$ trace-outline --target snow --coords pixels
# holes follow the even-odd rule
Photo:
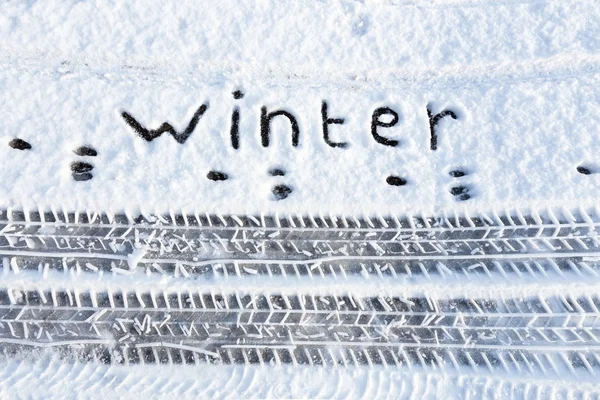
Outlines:
[[[593,206],[598,195],[599,174],[583,175],[575,169],[582,165],[596,172],[599,144],[593,139],[599,118],[598,60],[600,8],[595,2],[529,1],[494,2],[472,1],[324,1],[309,5],[304,2],[214,3],[168,2],[160,9],[142,1],[127,6],[114,2],[5,2],[0,19],[2,137],[0,175],[0,206],[69,210],[95,209],[109,211],[255,213],[262,211],[337,214],[439,213],[444,211],[571,206],[575,197],[581,206]],[[158,128],[165,120],[182,132],[199,105],[211,104],[187,142],[179,145],[168,133],[149,143],[137,135],[119,114],[125,110],[148,128]],[[272,121],[271,146],[260,146],[260,107],[270,110],[286,109],[297,118],[300,130],[299,147],[292,147],[290,125],[283,115]],[[400,114],[397,126],[379,129],[379,134],[401,142],[397,148],[380,145],[371,135],[372,111],[385,105]],[[346,149],[328,147],[322,140],[321,101],[327,100],[329,118],[345,118],[344,125],[329,125],[331,140],[350,143]],[[430,133],[426,106],[431,102],[434,113],[453,109],[459,119],[444,118],[437,126],[438,150],[429,150]],[[70,165],[74,160],[93,163],[93,180],[79,183],[71,177]],[[229,136],[233,106],[240,107],[240,149],[232,149]],[[462,203],[448,192],[455,185],[466,185],[472,198]],[[80,145],[91,145],[99,152],[96,158],[74,156],[72,151]],[[280,183],[294,190],[285,200],[276,201],[271,190]],[[16,136],[32,144],[32,150],[19,151],[5,145]],[[217,183],[205,178],[210,170],[225,172],[231,179]],[[387,176],[402,176],[409,184],[399,187],[387,185]],[[274,166],[285,170],[285,177],[269,177],[267,171]],[[459,167],[469,174],[456,180],[447,173]],[[238,101],[230,94],[239,88],[246,95]]]
[[[532,379],[527,377],[501,376],[486,374],[473,375],[466,370],[462,373],[453,374],[421,371],[418,367],[410,371],[395,370],[379,367],[370,369],[354,368],[336,368],[323,375],[318,369],[303,366],[289,367],[256,366],[252,367],[220,366],[141,366],[134,368],[76,363],[68,367],[63,366],[59,373],[54,372],[62,366],[58,360],[45,360],[32,364],[16,362],[0,363],[0,371],[4,379],[0,383],[0,390],[7,398],[59,398],[63,399],[96,398],[100,392],[106,397],[123,399],[158,398],[196,399],[201,398],[255,398],[270,399],[293,398],[351,398],[360,399],[387,398],[442,398],[450,399],[477,398],[496,396],[553,396],[565,398],[593,397],[598,395],[598,387],[592,379],[579,379],[576,384],[547,378]]]
[[[593,0],[321,0],[207,1],[25,0],[0,3],[0,208],[137,214],[172,213],[383,216],[493,213],[497,211],[594,208],[600,195],[600,143],[597,139],[600,122],[600,3]],[[374,398],[392,395],[420,398],[519,395],[582,397],[599,392],[593,378],[517,375],[495,376],[484,371],[440,371],[381,367],[322,370],[287,366],[111,366],[91,364],[63,364],[53,355],[32,364],[17,360],[0,362],[0,397],[84,397],[102,392],[103,397],[207,397],[301,397]],[[378,281],[355,276],[345,280],[293,280],[261,276],[249,261],[243,269],[251,277],[218,281],[190,280],[184,264],[178,264],[175,277],[151,276],[138,267],[147,250],[141,246],[130,255],[112,257],[129,263],[129,270],[115,268],[110,276],[88,262],[89,275],[45,270],[42,278],[20,267],[16,257],[33,255],[24,250],[3,251],[4,273],[1,286],[26,289],[34,282],[41,288],[147,291],[217,290],[234,293],[247,289],[284,294],[344,294],[484,298],[582,295],[599,292],[598,279],[546,276],[529,275],[505,281],[498,274],[484,278],[412,278]],[[168,131],[151,141],[144,140],[123,117],[124,111],[150,130],[168,123],[181,134],[204,103],[207,107],[189,138],[177,141]],[[261,128],[261,107],[271,112],[284,109],[295,117],[300,131],[296,147],[289,120],[282,114],[271,120],[270,145],[265,148]],[[398,123],[388,128],[392,115],[380,116],[376,133],[399,144],[393,147],[380,144],[372,134],[375,110],[388,107],[398,114]],[[330,147],[323,138],[322,102],[328,102],[328,118],[345,120],[327,125],[331,141],[348,143],[346,147]],[[73,162],[91,163],[93,179],[77,182],[71,170]],[[429,109],[432,114],[452,111],[435,126],[437,149],[432,149]],[[232,110],[239,110],[239,149],[231,143]],[[79,146],[94,147],[97,157],[74,154]],[[9,145],[17,137],[33,147],[22,151]],[[292,190],[279,201],[273,191],[280,184]],[[454,192],[468,191],[470,198],[461,202]],[[37,233],[52,235],[54,228],[45,226]],[[206,178],[212,170],[214,176],[229,179],[217,181]],[[459,170],[466,176],[452,177],[449,172]]]

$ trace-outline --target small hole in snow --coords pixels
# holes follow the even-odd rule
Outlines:
[[[465,193],[462,194],[457,197],[459,199],[457,200],[464,201],[468,200],[472,197],[469,194]]]
[[[291,194],[293,190],[289,187],[285,185],[278,185],[274,187],[273,186],[272,192],[275,197],[276,200],[281,200],[285,199]]]
[[[210,171],[209,173],[208,171],[207,177],[209,180],[216,181],[224,181],[228,179],[228,175],[225,173],[217,171]]]
[[[78,155],[79,156],[85,156],[94,157],[98,155],[97,151],[93,148],[89,146],[82,146],[74,150],[74,153]]]
[[[73,173],[73,175],[72,175],[75,181],[87,181],[92,179],[93,177],[94,176],[90,173],[83,173],[79,174],[77,173]]]
[[[279,168],[273,168],[268,171],[268,172],[270,176],[285,176],[285,172],[283,169]]]
[[[9,146],[14,149],[23,150],[29,150],[32,148],[31,144],[21,139],[17,138],[15,138],[9,142]]]
[[[71,164],[71,168],[72,172],[77,173],[82,173],[89,172],[94,168],[93,165],[85,162],[74,162]]]
[[[451,194],[455,196],[466,194],[469,190],[467,187],[463,186],[459,186],[457,187],[452,187],[450,191]]]
[[[386,181],[389,185],[394,186],[402,186],[407,184],[407,181],[404,179],[400,177],[396,176],[390,176],[386,178]]]
[[[450,171],[449,174],[450,176],[456,178],[466,176],[467,174],[466,172],[459,170],[452,170],[454,171]]]

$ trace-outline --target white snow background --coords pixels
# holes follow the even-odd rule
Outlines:
[[[308,0],[219,1],[7,0],[0,3],[0,207],[66,211],[127,212],[278,213],[366,215],[486,211],[517,208],[594,207],[600,194],[600,174],[582,175],[577,166],[600,172],[600,2],[592,0]],[[595,382],[538,381],[518,376],[497,386],[493,376],[448,375],[434,372],[374,370],[337,370],[328,374],[303,368],[272,370],[266,367],[140,368],[77,365],[67,370],[55,364],[28,365],[16,361],[0,365],[0,397],[28,398],[93,396],[198,397],[338,397],[367,398],[401,396],[458,398],[528,394],[575,396],[596,389]],[[119,114],[126,110],[151,129],[167,121],[181,132],[201,103],[211,103],[189,140],[180,145],[167,133],[150,143],[137,136]],[[292,147],[289,123],[282,116],[273,121],[271,147],[263,148],[260,141],[260,107],[294,113],[300,125],[300,146]],[[373,109],[388,106],[399,112],[399,124],[380,133],[401,143],[397,148],[382,146],[372,138],[370,128]],[[457,112],[458,120],[445,118],[438,126],[439,150],[429,150],[429,125],[426,106],[431,103],[436,113],[448,108]],[[322,140],[321,101],[328,101],[330,118],[345,118],[345,125],[330,125],[331,140],[349,142],[347,149],[331,148]],[[93,180],[77,183],[71,176],[70,163],[83,160],[94,164]],[[231,113],[234,106],[240,107],[240,150],[234,150],[229,143]],[[472,199],[460,203],[448,191],[459,183],[469,186]],[[275,184],[286,184],[294,190],[288,198],[276,202],[270,191]],[[96,158],[78,157],[72,151],[83,144],[98,150]],[[213,183],[205,177],[211,169],[228,173],[230,180]],[[31,143],[32,150],[20,151],[7,146],[16,137]],[[404,177],[409,183],[398,188],[385,183],[389,175]],[[286,170],[285,177],[270,177],[267,172],[273,166]],[[448,176],[456,168],[469,174],[459,179]],[[245,98],[236,101],[230,93],[242,89]]]
[[[0,206],[85,211],[253,213],[272,212],[351,214],[435,214],[443,210],[480,210],[594,205],[600,189],[600,174],[582,175],[575,169],[582,165],[596,171],[599,161],[600,95],[600,5],[593,1],[476,1],[472,0],[356,1],[132,1],[7,1],[0,4],[0,198]],[[211,104],[188,141],[180,145],[167,133],[150,143],[137,136],[120,115],[125,109],[147,127],[156,129],[166,120],[181,132],[203,102]],[[260,106],[272,111],[284,109],[296,115],[300,128],[300,146],[292,147],[290,125],[284,116],[272,121],[272,144],[266,149],[260,143]],[[377,144],[370,131],[373,109],[388,105],[399,113],[399,123],[378,133],[401,142],[397,148]],[[459,120],[444,119],[438,124],[439,150],[429,150],[428,102],[435,113],[447,108],[456,111]],[[324,143],[320,110],[323,99],[329,103],[329,118],[345,118],[345,125],[330,125],[331,140],[349,142],[347,149],[331,148]],[[77,183],[71,176],[70,163],[84,160],[94,164],[93,180]],[[229,139],[232,108],[240,107],[240,150],[232,149]],[[468,185],[472,199],[460,203],[448,191],[459,183]],[[286,200],[275,201],[270,191],[275,184],[286,184],[294,190]],[[91,145],[100,153],[93,159],[77,157],[72,150],[82,145]],[[32,144],[32,151],[18,151],[6,145],[16,136]],[[231,179],[213,183],[205,177],[210,170],[224,171]],[[404,177],[409,183],[398,188],[385,183],[389,175]],[[269,177],[267,171],[274,166],[285,170],[286,177]],[[447,174],[456,167],[469,173],[458,181]],[[236,101],[230,93],[240,88],[246,96]]]

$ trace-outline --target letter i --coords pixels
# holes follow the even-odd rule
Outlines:
[[[235,106],[232,113],[232,121],[230,133],[231,140],[231,144],[234,149],[239,149],[239,127],[240,111],[238,106]],[[239,90],[237,90],[232,93],[235,100],[240,99],[244,97],[244,93]]]

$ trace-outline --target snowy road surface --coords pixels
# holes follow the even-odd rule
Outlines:
[[[600,372],[599,281],[600,242],[595,233],[600,221],[597,211],[563,212],[467,217],[362,219],[290,216],[148,215],[135,218],[127,215],[7,212],[1,213],[0,248],[4,266],[0,291],[0,340],[8,366],[16,358],[51,364],[58,357],[73,368],[85,362],[107,373],[123,374],[125,366],[139,372],[143,365],[163,365],[170,373],[180,368],[175,366],[242,365],[260,375],[269,367],[283,373],[282,380],[292,374],[312,374],[310,368],[343,369],[342,375],[356,373],[367,386],[373,374],[395,372],[403,380],[408,370],[438,381],[476,372],[490,389],[478,389],[479,383],[460,383],[455,390],[516,391],[515,374],[526,373],[536,391],[570,390],[565,383],[550,383],[548,379],[591,381]],[[437,391],[429,382],[413,383],[413,390]],[[197,396],[202,390],[194,385],[186,395]],[[583,388],[580,393],[596,393],[592,386]],[[361,395],[374,396],[373,388]]]

